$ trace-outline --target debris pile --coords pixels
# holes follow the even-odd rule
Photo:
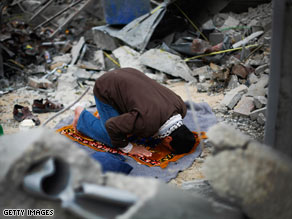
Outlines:
[[[206,16],[206,13],[194,13],[190,9],[193,3],[189,1],[150,1],[145,10],[151,9],[148,13],[128,21],[122,25],[117,23],[110,17],[112,12],[108,12],[102,6],[100,1],[50,1],[8,1],[2,2],[2,25],[1,44],[4,68],[1,76],[1,93],[9,92],[9,90],[26,85],[46,93],[47,97],[54,97],[65,105],[73,101],[84,87],[93,85],[95,80],[106,71],[122,67],[132,67],[140,70],[153,79],[161,83],[167,83],[173,80],[183,80],[197,87],[198,92],[207,92],[209,96],[222,92],[226,93],[219,108],[214,109],[218,115],[228,122],[235,123],[241,129],[240,121],[245,121],[255,127],[252,132],[257,133],[259,140],[263,137],[263,129],[265,122],[265,112],[267,100],[267,90],[269,74],[271,29],[272,17],[272,3],[260,5],[256,8],[249,8],[247,12],[236,14],[231,12],[219,13],[229,4],[225,2],[217,3],[217,7]],[[69,99],[64,97],[64,92],[73,94]],[[251,129],[243,124],[245,132]],[[202,10],[210,10],[206,4]]]

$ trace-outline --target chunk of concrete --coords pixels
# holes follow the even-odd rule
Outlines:
[[[259,79],[254,73],[250,73],[248,76],[248,80],[250,84],[254,84],[258,82],[259,80]]]
[[[216,150],[221,150],[224,148],[234,148],[241,147],[244,145],[248,142],[248,138],[245,134],[238,132],[234,132],[232,127],[223,123],[219,123],[219,124],[213,126],[208,130],[207,134],[208,138],[213,144]]]
[[[197,83],[197,91],[200,92],[208,92],[210,88],[212,85],[212,84],[208,82],[203,82],[205,83]]]
[[[196,68],[192,70],[192,76],[197,76],[201,77],[200,76],[205,78],[206,79],[211,79],[213,74],[213,72],[211,68],[207,65],[199,68]],[[200,80],[200,82],[204,82],[202,81]]]
[[[257,75],[261,75],[263,72],[264,74],[264,72],[268,67],[269,69],[269,65],[267,64],[263,64],[265,65],[258,66],[255,70],[255,74]]]
[[[34,88],[39,88],[46,89],[51,88],[53,87],[53,83],[50,81],[44,78],[35,78],[29,77],[28,80],[28,85]]]
[[[85,44],[85,40],[84,37],[81,37],[79,41],[72,47],[71,52],[72,59],[70,65],[74,65],[77,61],[80,55],[80,53],[82,49]]]
[[[158,82],[159,83],[166,83],[167,78],[165,74],[163,73],[155,73],[157,74],[149,73],[145,73],[146,75],[147,76],[152,79]]]
[[[257,122],[261,125],[264,125],[266,121],[265,115],[263,113],[259,113],[257,118]]]
[[[118,59],[121,67],[124,68],[129,67],[137,69],[145,73],[146,69],[146,67],[141,63],[140,58],[140,53],[127,46],[121,46],[113,51],[114,56]]]
[[[220,136],[225,132],[224,136],[230,137],[228,145],[232,144],[213,156],[207,158],[203,167],[203,172],[214,190],[222,197],[228,199],[241,207],[248,217],[253,218],[259,218],[274,219],[272,218],[284,219],[292,217],[292,196],[291,198],[292,188],[291,182],[292,178],[292,163],[291,159],[267,146],[263,145],[251,140],[246,136],[246,140],[242,139],[241,147],[234,149],[239,143],[236,137],[242,134],[238,131],[230,128],[224,130],[221,126],[215,138]]]
[[[99,163],[90,158],[86,152],[72,143],[71,141],[51,130],[40,128],[36,128],[30,130],[11,135],[5,135],[0,137],[0,193],[1,213],[4,208],[11,209],[11,208],[32,209],[54,209],[54,215],[50,218],[77,218],[73,215],[68,213],[60,206],[60,202],[48,200],[34,196],[24,191],[22,187],[23,179],[28,170],[41,161],[50,157],[54,157],[66,162],[70,166],[72,175],[72,185],[74,189],[79,186],[81,182],[93,183],[101,185],[103,183],[102,172]],[[26,216],[22,218],[30,218],[32,217]]]
[[[141,63],[145,65],[163,72],[171,75],[175,77],[179,77],[187,81],[196,81],[196,79],[192,76],[192,72],[185,62],[178,56],[158,49],[151,49],[141,55]]]
[[[247,86],[243,85],[241,85],[236,88],[233,89],[226,94],[221,102],[221,104],[226,106],[230,109],[234,109],[233,108],[237,103],[240,99],[242,97],[243,93],[247,91]]]
[[[255,98],[245,96],[244,95],[235,107],[234,110],[234,114],[245,116],[249,116],[251,113],[255,108],[255,106],[253,100]]]
[[[255,97],[254,98],[254,103],[257,109],[263,108],[263,107],[267,105],[267,98],[263,96],[257,96]]]
[[[261,113],[265,115],[266,115],[266,112],[267,108],[266,107],[259,109],[255,110],[250,114],[250,118],[253,120],[257,120],[259,114]]]
[[[247,95],[255,97],[256,96],[265,96],[265,88],[267,87],[269,79],[269,76],[264,74],[263,74],[257,83],[253,84],[248,88]]]
[[[94,28],[92,29],[93,33],[93,38],[94,42],[99,49],[103,50],[107,50],[112,51],[116,49],[119,45],[118,41],[114,38],[112,37],[104,31]]]
[[[100,70],[105,70],[105,64],[104,55],[102,50],[99,50],[95,52],[94,55],[94,60],[93,60],[99,69]]]
[[[237,75],[231,75],[230,79],[228,83],[227,89],[229,89],[230,90],[235,88],[239,86],[241,84],[238,82],[238,78]]]

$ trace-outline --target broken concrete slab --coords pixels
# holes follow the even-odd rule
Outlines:
[[[99,69],[100,70],[105,70],[105,64],[104,55],[102,50],[99,50],[94,53],[94,57],[93,61]]]
[[[268,67],[269,69],[269,65],[267,64],[263,64],[265,65],[258,66],[255,70],[255,74],[257,75],[261,75],[263,72],[264,74],[264,72]]]
[[[233,128],[232,127],[228,125],[223,123],[219,123],[219,124],[213,126],[208,130],[207,135],[209,140],[211,141],[215,148],[215,150],[219,151],[225,148],[235,148],[242,147],[249,141],[248,136],[240,132],[235,133],[227,130],[233,130]]]
[[[210,128],[218,130],[211,136],[208,131],[207,135],[211,141],[216,142],[218,137],[222,136],[228,136],[228,146],[223,141],[213,146],[216,147],[226,145],[224,149],[214,155],[207,158],[203,167],[203,172],[214,190],[222,197],[228,199],[242,208],[248,217],[253,218],[263,218],[270,219],[277,218],[284,219],[292,217],[292,210],[290,206],[292,205],[292,198],[290,194],[292,193],[292,185],[289,183],[292,179],[292,163],[291,159],[267,146],[261,144],[251,140],[249,137],[245,136],[240,147],[238,147],[238,137],[244,136],[238,131],[233,128],[215,127]]]
[[[254,73],[250,73],[248,76],[247,80],[248,80],[250,84],[254,84],[257,83],[259,79]]]
[[[70,65],[74,65],[77,61],[81,51],[85,43],[85,41],[84,37],[81,37],[79,41],[72,47],[71,52],[72,59]]]
[[[234,109],[233,108],[237,103],[240,99],[243,94],[244,93],[246,92],[248,88],[245,85],[241,85],[236,88],[233,89],[227,93],[226,94],[221,102],[221,104],[226,106],[230,109]]]
[[[145,73],[146,71],[146,67],[141,63],[140,58],[140,53],[139,53],[133,49],[127,46],[122,46],[116,49],[112,52],[114,55],[119,61],[121,68],[124,68],[129,67],[137,69]]]
[[[236,48],[237,48],[247,44],[248,42],[258,37],[264,33],[264,31],[258,31],[254,33],[253,33],[249,36],[242,40],[232,45],[234,46],[231,47]]]
[[[257,96],[255,97],[254,98],[254,103],[257,109],[263,108],[263,107],[267,105],[267,98],[263,96]]]
[[[213,72],[211,68],[209,67],[211,66],[206,65],[205,66],[198,68],[193,69],[192,72],[192,76],[204,76],[206,80],[207,79],[211,79],[213,74]]]
[[[0,141],[0,166],[0,197],[1,209],[9,208],[9,209],[17,207],[23,209],[54,209],[54,214],[51,218],[78,218],[73,215],[68,213],[61,207],[60,202],[37,197],[25,192],[22,186],[23,179],[28,170],[38,163],[50,157],[56,158],[61,162],[66,162],[70,167],[72,175],[72,184],[73,188],[79,187],[80,183],[83,182],[92,183],[101,185],[103,183],[102,172],[99,163],[90,158],[86,152],[72,143],[71,141],[51,130],[41,128],[37,128],[27,131],[20,132],[16,134],[1,136]],[[28,216],[22,218],[32,218]],[[56,175],[55,179],[59,177]]]
[[[245,116],[249,116],[251,113],[255,108],[254,101],[253,103],[253,98],[251,97],[243,96],[236,106],[234,108],[234,114]]]
[[[171,75],[175,77],[179,77],[187,81],[196,81],[196,79],[192,76],[192,72],[185,62],[178,56],[158,49],[151,49],[141,55],[141,63],[145,65],[163,72]]]
[[[229,89],[230,90],[235,88],[239,86],[241,84],[238,82],[238,78],[237,75],[231,75],[230,79],[228,83],[227,89]]]
[[[255,97],[256,96],[265,96],[265,88],[267,87],[269,80],[269,76],[264,74],[263,74],[257,83],[253,84],[248,88],[247,95]]]
[[[208,82],[203,82],[205,83],[197,83],[196,87],[197,85],[197,91],[200,92],[208,92],[210,88],[212,85],[212,84]]]
[[[28,85],[34,88],[39,88],[46,89],[51,88],[53,87],[53,83],[50,81],[44,78],[35,78],[29,77],[28,80]]]
[[[95,44],[99,49],[103,50],[112,51],[118,48],[119,44],[117,40],[104,31],[97,28],[94,28],[92,29],[93,33],[93,39]]]
[[[250,118],[253,120],[257,120],[259,114],[261,113],[265,115],[266,115],[267,107],[266,107],[259,109],[255,110],[250,114]]]
[[[147,179],[140,177],[132,177],[109,173],[110,174],[106,174],[106,185],[116,187],[120,189],[125,189],[140,196],[140,201],[133,206],[124,214],[119,216],[118,218],[125,219],[130,219],[139,218],[144,219],[153,218],[182,218],[180,217],[189,218],[194,218],[207,219],[211,218],[226,219],[243,219],[241,211],[237,209],[225,208],[218,206],[195,192],[191,194],[187,192],[174,187],[169,186],[165,184],[156,182],[152,179]]]

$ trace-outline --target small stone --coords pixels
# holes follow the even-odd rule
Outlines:
[[[234,65],[232,69],[232,73],[240,77],[245,79],[249,73],[245,66],[241,64],[236,64],[238,65]]]
[[[234,113],[237,114],[245,116],[249,116],[253,110],[254,110],[255,106],[253,102],[253,98],[252,97],[248,97],[244,96],[239,102],[234,109]]]
[[[241,84],[239,84],[237,75],[231,75],[227,88],[228,89],[233,89],[239,86]]]
[[[262,125],[264,125],[266,121],[265,115],[263,113],[259,113],[258,117],[257,118],[257,122]]]

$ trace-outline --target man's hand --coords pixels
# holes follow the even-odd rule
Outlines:
[[[153,154],[144,147],[145,146],[137,145],[133,145],[133,146],[132,150],[129,153],[129,154],[134,155],[142,156],[151,157],[152,155]]]

